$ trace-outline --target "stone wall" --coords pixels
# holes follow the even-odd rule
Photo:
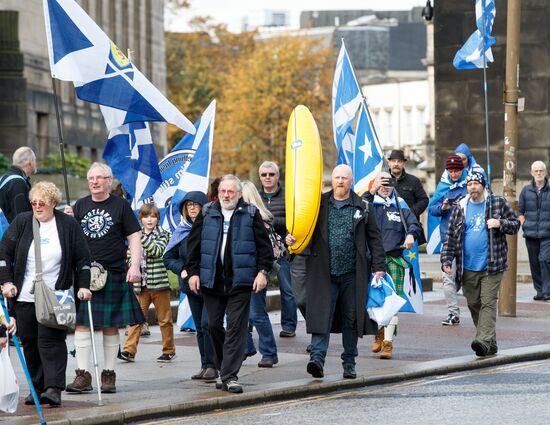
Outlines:
[[[451,63],[455,54],[475,29],[474,1],[436,0],[434,4],[435,120],[436,164],[436,176],[440,175],[445,159],[462,140],[470,146],[478,162],[486,167],[485,131],[483,89],[483,70],[456,70]],[[522,0],[521,5],[520,87],[521,95],[525,97],[525,111],[519,114],[518,162],[518,180],[529,178],[530,164],[538,158],[548,164],[550,157],[550,24],[550,0]],[[487,69],[489,98],[490,148],[493,179],[502,179],[504,124],[503,87],[505,77],[507,0],[496,0],[496,16],[492,33],[498,41],[493,47],[494,62]]]
[[[23,75],[23,55],[20,50],[18,35],[18,13],[13,11],[0,11],[0,125],[0,152],[5,153],[11,158],[10,152],[3,150],[5,146],[12,145],[13,141],[26,140],[26,127],[27,123],[26,116],[27,105],[26,100],[26,81]]]
[[[40,160],[50,153],[57,153],[59,140],[52,91],[52,87],[44,21],[42,0],[0,0],[0,14],[5,15],[11,13],[17,16],[11,17],[9,26],[5,20],[0,23],[0,117],[0,152],[10,155],[17,147],[25,145],[32,147]],[[144,75],[161,91],[165,91],[166,81],[164,38],[164,0],[76,0],[125,54],[130,47],[132,54],[132,60]],[[73,83],[56,81],[58,93],[62,102],[63,135],[69,151],[94,160],[100,159],[108,134],[98,106],[76,99]],[[6,77],[4,44],[1,40],[7,36],[14,37],[18,49],[19,61],[24,66],[17,82],[11,74]],[[152,127],[153,140],[157,146],[159,157],[166,153],[166,132],[164,124],[154,123]],[[10,58],[16,57],[12,51]],[[14,98],[5,97],[4,93]]]

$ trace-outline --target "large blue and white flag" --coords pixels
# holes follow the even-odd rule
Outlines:
[[[179,223],[181,219],[179,207],[186,193],[190,191],[200,191],[207,193],[208,189],[214,130],[216,103],[214,99],[195,124],[196,131],[194,135],[186,134],[165,158],[160,162],[159,166],[162,177],[162,183],[154,198],[155,203],[161,208],[161,223],[164,228],[172,232]]]
[[[353,171],[354,183],[353,189],[356,193],[361,195],[369,189],[371,183],[382,169],[383,163],[383,153],[376,135],[372,121],[368,112],[367,107],[363,100],[360,105],[360,110],[355,133],[355,143],[351,166]]]
[[[411,250],[405,249],[402,254],[402,255],[411,267],[406,269],[404,278],[403,287],[404,297],[406,301],[405,305],[400,310],[400,312],[408,312],[422,314],[423,312],[423,294],[418,247],[418,243],[416,240]],[[403,210],[410,210],[408,204],[400,197],[398,197],[399,207]],[[373,200],[373,204],[382,203],[387,203],[380,196],[376,195]],[[394,192],[389,203],[397,208],[395,193]]]
[[[193,319],[192,314],[187,296],[182,290],[180,296],[177,316],[176,323],[180,330],[187,329],[195,330],[196,332],[196,327]]]
[[[414,246],[409,250],[403,250],[403,257],[411,264],[412,268],[405,269],[405,273],[403,290],[407,303],[401,308],[400,312],[411,312],[421,314],[423,313],[423,293],[421,275],[419,260],[418,242],[415,241]]]
[[[471,35],[463,46],[456,54],[453,61],[454,67],[459,70],[466,69],[471,69],[484,68],[484,55],[485,57],[485,65],[489,62],[493,62],[493,57],[491,47],[496,42],[495,38],[491,36],[491,32],[496,13],[494,0],[476,0],[475,6],[477,30]],[[483,39],[483,34],[484,20],[485,22],[485,43]]]
[[[114,175],[121,183],[128,196],[128,200],[134,209],[139,209],[144,202],[153,196],[162,182],[157,156],[153,143],[149,127],[146,122],[133,122],[111,130],[109,137],[104,149],[103,157],[112,169]]]
[[[352,157],[355,149],[355,136],[353,124],[363,98],[359,84],[355,74],[343,40],[337,61],[333,82],[332,95],[333,128],[334,140],[338,153],[337,164],[346,164],[351,166],[353,161]]]
[[[120,121],[110,123],[109,130],[131,122],[156,121],[165,121],[175,125],[189,133],[194,134],[195,129],[190,121],[150,83],[98,26],[74,0],[43,0],[47,39],[52,77],[74,83],[78,99],[112,107],[125,111]]]

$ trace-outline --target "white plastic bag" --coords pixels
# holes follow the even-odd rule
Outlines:
[[[19,388],[15,374],[9,357],[7,348],[3,348],[0,353],[0,411],[11,413],[14,413],[17,409],[19,394]]]
[[[371,289],[383,287],[385,299],[382,306],[376,306],[376,302],[367,303],[367,311],[370,318],[378,323],[379,326],[387,326],[390,322],[392,318],[396,315],[406,302],[405,299],[396,294],[393,282],[390,276],[388,274],[376,281],[375,279],[371,279]]]

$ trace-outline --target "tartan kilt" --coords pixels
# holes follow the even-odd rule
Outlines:
[[[394,283],[397,295],[404,297],[404,285],[405,269],[410,268],[410,264],[402,257],[395,257],[387,255],[385,261],[388,273],[391,277]]]
[[[145,322],[145,318],[131,284],[127,283],[123,273],[114,273],[109,270],[106,284],[103,289],[93,292],[91,302],[93,321],[94,327],[100,328],[115,327],[119,328],[131,324],[140,324]],[[80,302],[77,317],[77,325],[89,326],[88,307],[86,302]]]

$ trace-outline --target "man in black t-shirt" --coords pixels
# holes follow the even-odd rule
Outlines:
[[[65,212],[73,216],[79,222],[88,242],[93,266],[95,262],[107,272],[107,280],[105,286],[93,293],[92,312],[94,327],[103,329],[104,369],[101,376],[101,391],[107,393],[116,392],[114,366],[120,342],[118,328],[131,324],[143,323],[145,319],[130,283],[141,281],[140,262],[142,253],[141,240],[141,228],[128,202],[121,198],[110,194],[113,177],[111,169],[107,165],[95,162],[90,168],[87,175],[89,189],[91,194],[77,201],[73,208],[66,207]],[[66,391],[80,393],[92,390],[91,375],[87,370],[90,362],[91,337],[89,331],[89,318],[86,313],[87,307],[83,303],[78,310],[75,338],[76,356],[78,366],[74,382],[68,385]],[[126,262],[127,248],[126,241],[130,251],[131,265],[126,273]]]

